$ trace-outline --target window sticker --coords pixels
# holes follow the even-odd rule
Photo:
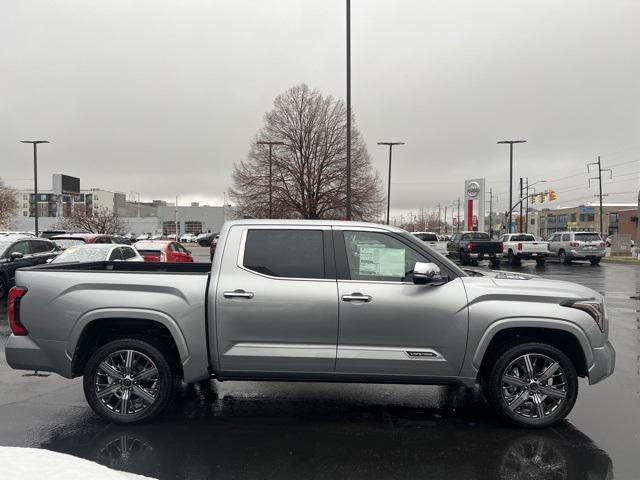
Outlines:
[[[359,258],[359,274],[362,275],[403,278],[405,275],[405,249],[400,249],[386,248],[383,246],[358,246]]]

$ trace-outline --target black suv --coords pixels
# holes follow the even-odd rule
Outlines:
[[[15,272],[18,268],[37,265],[45,263],[49,259],[55,257],[58,252],[58,247],[50,240],[28,236],[6,235],[8,236],[0,236],[0,299],[5,298],[9,290],[14,284],[15,276]]]

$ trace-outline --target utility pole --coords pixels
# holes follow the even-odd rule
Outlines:
[[[34,211],[35,223],[34,221],[35,236],[37,237],[39,233],[38,224],[39,213],[38,208],[38,195],[37,172],[37,145],[51,142],[44,140],[39,140],[37,141],[21,141],[21,143],[33,144],[34,177],[34,200],[35,206]]]
[[[272,147],[275,145],[284,145],[284,142],[276,141],[257,141],[257,144],[264,145],[269,145],[269,209],[268,218],[271,219],[272,217],[272,188],[273,184],[272,179]]]
[[[460,197],[458,197],[457,202],[457,213],[456,228],[456,232],[459,232],[460,228]]]
[[[445,205],[444,210],[444,222],[445,236],[447,233],[447,213],[448,205]]]
[[[525,224],[525,229],[524,233],[528,233],[529,219],[529,184],[528,177],[526,177],[526,197]]]
[[[520,211],[519,218],[519,230],[518,234],[523,232],[523,203],[524,202],[520,201],[520,206],[519,213]],[[523,197],[523,179],[524,178],[520,177],[520,183],[519,181],[520,187],[520,194],[519,198],[522,199]]]
[[[438,234],[441,234],[441,205],[442,204],[438,203]]]
[[[513,171],[513,144],[518,143],[525,143],[527,140],[505,140],[503,141],[498,141],[497,144],[509,144],[510,150],[509,176],[509,198],[508,229],[508,233],[511,233],[512,215],[513,206],[512,201],[512,193],[513,187],[512,183]]]
[[[351,4],[350,0],[346,0],[346,87],[346,113],[347,117],[346,126],[346,137],[347,149],[346,153],[347,173],[346,219],[351,220],[352,215],[351,192],[351,19],[350,8]]]
[[[588,173],[590,173],[590,165],[598,165],[598,177],[592,177],[588,179],[589,187],[590,189],[591,185],[591,180],[598,180],[599,184],[599,194],[594,196],[599,198],[600,233],[603,239],[605,239],[604,228],[603,203],[602,201],[603,197],[608,195],[602,193],[602,172],[607,170],[610,174],[610,180],[612,177],[612,169],[602,169],[600,156],[598,156],[598,161],[596,162],[588,163],[587,166]]]
[[[489,235],[491,239],[492,237],[492,217],[493,209],[492,211],[493,201],[494,197],[492,193],[492,189],[491,187],[488,193],[489,193]]]
[[[388,145],[389,149],[389,160],[388,183],[387,206],[387,211],[386,224],[389,225],[390,215],[390,200],[391,178],[392,152],[393,145],[404,145],[404,142],[378,142],[378,145]]]
[[[175,229],[176,241],[180,240],[179,239],[178,224],[178,196],[176,196],[174,211],[174,223]]]

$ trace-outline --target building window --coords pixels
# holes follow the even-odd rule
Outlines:
[[[194,221],[186,221],[185,224],[185,233],[199,234],[202,233],[202,222]]]
[[[164,221],[163,224],[163,235],[167,235],[176,234],[176,222],[170,221]],[[180,229],[180,222],[177,222],[177,225],[179,231]]]
[[[576,213],[572,213],[571,216],[571,222],[576,222]]]
[[[595,214],[591,213],[587,214],[586,215],[586,221],[593,222],[595,219]]]

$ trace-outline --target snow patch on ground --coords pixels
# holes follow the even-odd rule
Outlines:
[[[0,447],[0,467],[3,475],[13,479],[79,480],[149,480],[149,477],[113,470],[93,462],[69,455],[42,449],[13,447]]]

